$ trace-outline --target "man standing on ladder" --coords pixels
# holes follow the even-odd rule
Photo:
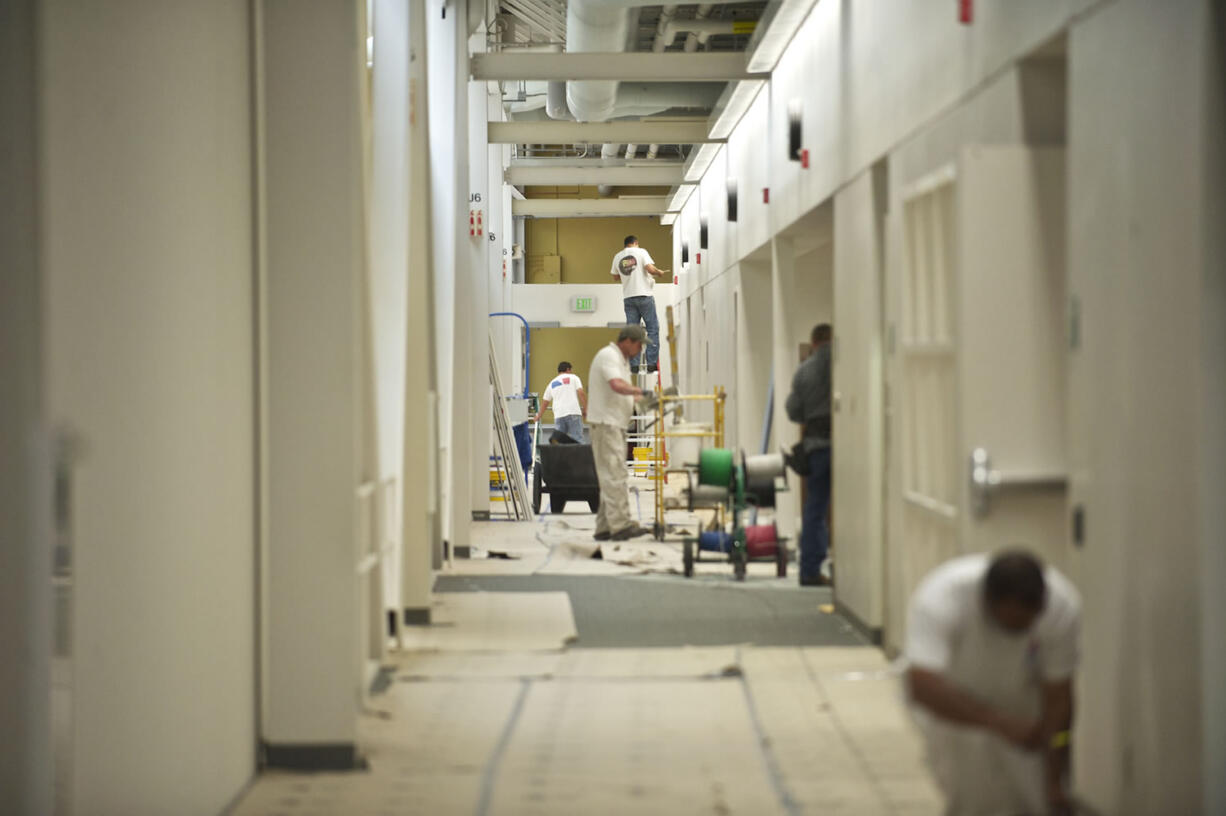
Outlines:
[[[655,279],[668,274],[668,270],[657,269],[649,253],[638,245],[638,238],[632,234],[624,238],[624,249],[614,256],[611,269],[611,276],[621,281],[623,288],[623,302],[627,324],[634,326],[640,325],[640,319],[645,328],[649,344],[645,354],[645,365],[648,372],[656,372],[658,364],[659,327],[653,291]],[[637,353],[630,362],[631,374],[639,373],[640,359]]]
[[[633,522],[630,515],[628,477],[625,459],[626,449],[626,429],[632,415],[634,399],[650,393],[630,383],[629,359],[641,354],[645,342],[651,343],[641,325],[631,325],[622,329],[616,340],[600,350],[593,359],[588,380],[590,394],[588,413],[594,459],[600,490],[600,499],[594,538],[599,541],[611,540],[622,541],[651,533],[650,529]]]

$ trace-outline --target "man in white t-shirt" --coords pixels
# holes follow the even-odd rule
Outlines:
[[[1077,590],[1063,574],[1023,550],[958,557],[934,569],[920,584],[911,599],[904,650],[908,694],[915,717],[925,737],[933,774],[946,796],[949,816],[1016,816],[1020,814],[1067,814],[1069,806],[1065,789],[1069,732],[1073,714],[1072,679],[1077,665],[1081,602]]]
[[[659,327],[653,291],[655,278],[667,275],[669,271],[657,269],[649,253],[638,245],[637,236],[631,235],[625,237],[623,250],[614,256],[610,274],[623,284],[623,302],[627,325],[644,325],[649,342],[644,361],[648,371],[657,371],[658,364]],[[631,373],[638,373],[640,359],[637,353],[630,361]]]
[[[542,404],[533,420],[538,423],[546,406],[551,404],[555,422],[555,428],[577,442],[583,442],[583,418],[586,414],[587,406],[587,397],[579,377],[573,373],[573,366],[565,360],[557,365],[558,376],[547,387],[542,397]]]
[[[626,461],[626,429],[632,415],[634,399],[646,393],[631,383],[629,359],[640,354],[646,341],[650,343],[642,326],[633,325],[622,328],[617,339],[600,350],[593,359],[588,380],[590,390],[588,413],[594,459],[600,488],[600,500],[594,538],[599,541],[610,540],[620,541],[651,533],[633,521],[630,516]]]

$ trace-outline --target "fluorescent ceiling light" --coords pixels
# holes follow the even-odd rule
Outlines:
[[[673,213],[679,212],[686,204],[697,185],[691,184],[681,184],[677,189],[666,206],[666,212]]]
[[[710,137],[718,139],[727,139],[736,126],[757,98],[758,93],[766,84],[764,80],[745,80],[740,82],[730,83],[716,104],[713,114],[714,120],[710,130]]]
[[[721,145],[714,143],[705,143],[698,146],[691,155],[684,170],[683,176],[684,182],[699,182],[719,151]]]
[[[799,28],[816,4],[817,0],[782,0],[778,4],[769,3],[749,45],[750,56],[747,70],[751,73],[770,72],[774,70],[780,58]]]

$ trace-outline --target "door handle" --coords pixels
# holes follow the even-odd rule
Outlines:
[[[969,479],[971,512],[975,518],[985,518],[990,511],[991,496],[1003,489],[1065,489],[1069,478],[1063,473],[1025,472],[1005,472],[992,468],[990,455],[984,447],[976,447],[970,455]]]

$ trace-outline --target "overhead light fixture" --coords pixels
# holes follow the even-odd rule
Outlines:
[[[721,149],[722,145],[715,143],[703,143],[691,155],[684,170],[683,177],[684,181],[693,183],[700,181],[708,168]]]
[[[713,123],[710,127],[710,137],[718,139],[727,139],[756,99],[759,92],[767,83],[763,80],[744,80],[729,84],[715,105],[713,113]]]
[[[661,220],[660,222],[662,226],[670,226],[674,224],[679,214],[675,212],[669,212],[661,216]]]
[[[814,7],[818,0],[784,0],[777,4],[768,3],[767,10],[756,29],[748,49],[750,53],[747,69],[750,73],[767,73],[773,71],[782,55],[798,30]]]
[[[685,206],[696,187],[696,184],[682,184],[677,189],[666,206],[666,211],[672,213],[680,212]]]

